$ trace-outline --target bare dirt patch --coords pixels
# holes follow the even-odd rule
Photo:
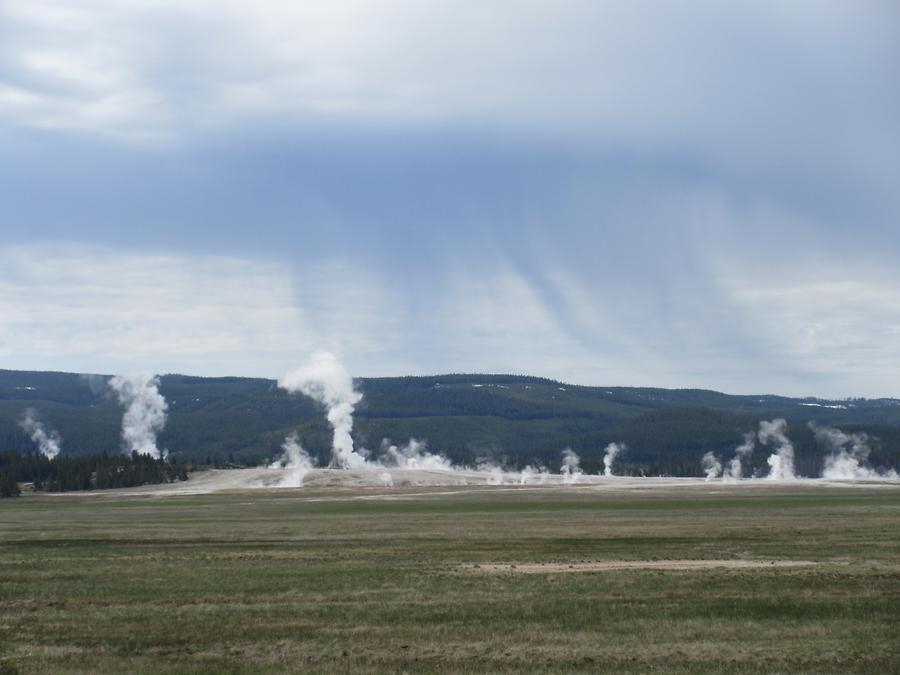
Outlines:
[[[814,566],[818,562],[803,560],[659,560],[655,561],[604,561],[569,563],[515,563],[468,565],[463,566],[468,572],[497,573],[501,572],[527,574],[590,572],[638,569],[683,571],[688,570],[723,569],[774,568],[784,568]]]

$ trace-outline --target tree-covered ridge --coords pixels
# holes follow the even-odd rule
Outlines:
[[[459,464],[470,464],[485,456],[504,461],[512,468],[537,460],[557,469],[561,449],[569,445],[580,454],[588,471],[599,464],[606,443],[625,442],[630,450],[621,460],[624,471],[698,475],[700,456],[709,450],[726,455],[763,419],[783,417],[789,421],[789,434],[797,445],[799,470],[803,475],[817,475],[822,456],[805,424],[811,421],[838,426],[848,431],[865,431],[874,437],[872,463],[897,467],[900,462],[900,402],[894,399],[818,400],[765,395],[737,396],[707,390],[578,386],[530,376],[449,374],[445,375],[357,379],[356,384],[364,396],[355,413],[354,439],[358,446],[376,450],[384,437],[402,442],[411,437],[427,440],[431,451],[443,453]],[[322,410],[309,398],[289,395],[269,379],[229,377],[209,378],[165,374],[159,386],[168,404],[168,421],[157,442],[179,460],[223,462],[230,456],[253,464],[277,454],[286,434],[296,432],[304,446],[321,461],[327,461],[332,436]],[[25,409],[35,407],[44,422],[63,436],[63,456],[120,452],[121,408],[105,387],[105,377],[72,374],[0,371],[0,448],[30,452],[34,445],[19,424]],[[764,452],[753,460],[764,463]]]

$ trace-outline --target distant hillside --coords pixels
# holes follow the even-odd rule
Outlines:
[[[442,375],[422,377],[360,378],[356,384],[365,397],[357,409],[355,435],[357,444],[376,451],[385,437],[401,443],[412,437],[427,440],[431,451],[444,453],[458,463],[471,463],[484,456],[518,466],[537,459],[556,469],[561,449],[569,445],[581,455],[586,470],[597,471],[604,446],[619,440],[630,446],[622,465],[635,471],[697,475],[700,455],[710,449],[727,455],[760,420],[783,417],[790,421],[789,434],[797,446],[800,474],[817,474],[821,457],[806,423],[812,420],[851,431],[864,430],[875,437],[873,462],[884,465],[900,466],[900,401],[893,399],[820,400],[770,396],[735,396],[704,390],[577,386],[534,377],[499,375]],[[166,374],[159,387],[169,404],[169,420],[158,442],[176,456],[200,461],[233,458],[256,462],[276,454],[286,434],[297,431],[305,447],[322,458],[329,456],[330,432],[322,411],[311,399],[285,394],[272,380],[234,377],[210,378]],[[104,377],[61,373],[0,370],[0,449],[30,450],[33,445],[18,424],[26,408],[34,407],[44,421],[63,436],[63,453],[119,452],[121,409],[106,389]],[[765,453],[756,453],[757,466],[763,466]]]

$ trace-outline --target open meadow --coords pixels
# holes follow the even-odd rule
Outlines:
[[[900,672],[900,488],[816,485],[752,487],[693,484],[646,490],[598,490],[594,486],[496,487],[315,487],[162,497],[123,493],[29,496],[0,504],[0,673],[131,672],[446,671],[784,672]]]

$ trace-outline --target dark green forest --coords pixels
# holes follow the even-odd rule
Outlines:
[[[801,475],[819,475],[822,454],[806,424],[811,421],[837,426],[846,431],[866,431],[873,439],[873,465],[900,467],[900,401],[893,399],[820,400],[764,395],[734,396],[706,390],[576,386],[536,377],[505,375],[458,375],[357,379],[357,384],[364,397],[357,410],[354,434],[357,445],[376,451],[385,437],[402,443],[411,438],[426,440],[430,451],[443,454],[459,464],[472,464],[483,458],[501,462],[514,469],[539,460],[555,471],[563,448],[570,447],[581,455],[584,469],[598,472],[605,445],[611,442],[624,442],[629,446],[619,465],[622,471],[638,474],[700,475],[700,457],[708,450],[727,456],[761,420],[783,417],[789,421],[788,434],[797,447],[797,469]],[[168,422],[157,443],[177,462],[257,464],[277,454],[285,436],[295,431],[306,448],[323,462],[329,457],[331,434],[322,410],[313,400],[281,391],[273,380],[235,377],[205,378],[180,375],[162,375],[160,389],[169,404]],[[46,425],[62,434],[64,457],[120,453],[121,408],[106,389],[105,377],[46,372],[0,371],[0,449],[31,453],[35,446],[18,423],[27,408],[34,408]],[[754,468],[764,469],[766,453],[756,452]]]
[[[173,482],[177,480],[188,480],[187,466],[135,453],[128,455],[123,454],[59,455],[51,460],[39,453],[9,450],[0,453],[0,497],[19,496],[18,483],[32,483],[34,491],[63,492],[82,490],[107,489]]]

